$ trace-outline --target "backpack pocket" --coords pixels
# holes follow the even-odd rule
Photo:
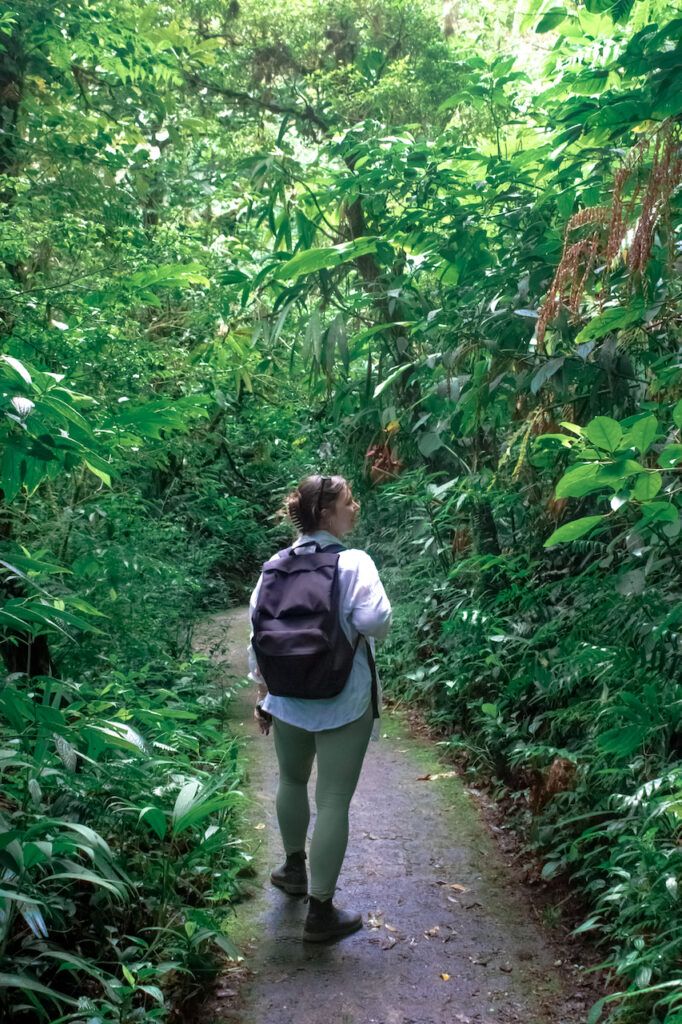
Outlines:
[[[330,640],[326,633],[320,629],[314,627],[291,630],[264,630],[258,631],[255,638],[259,650],[267,657],[291,657],[315,655],[322,655],[331,650]]]
[[[339,693],[345,682],[334,677],[334,650],[329,637],[323,630],[314,627],[291,630],[264,630],[256,632],[254,645],[260,671],[267,684],[269,692],[275,696],[291,696],[306,699],[329,698]]]

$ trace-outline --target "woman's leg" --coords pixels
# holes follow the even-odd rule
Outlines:
[[[273,721],[274,740],[279,766],[279,781],[276,800],[277,817],[286,855],[304,850],[310,816],[307,787],[315,754],[315,734],[289,724],[275,717]]]
[[[348,838],[348,809],[357,784],[373,725],[371,701],[365,714],[357,720],[339,728],[315,733],[318,767],[316,794],[317,816],[310,848],[311,895],[323,901],[333,896],[345,854]]]

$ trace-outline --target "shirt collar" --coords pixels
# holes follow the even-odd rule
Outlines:
[[[303,534],[296,539],[293,546],[296,547],[306,543],[316,542],[321,546],[325,546],[333,544],[342,544],[343,542],[329,532],[324,530],[320,530],[307,534]]]

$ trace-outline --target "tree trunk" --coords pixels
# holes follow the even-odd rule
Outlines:
[[[0,175],[11,177],[17,174],[18,144],[19,139],[18,126],[25,70],[25,60],[18,30],[11,34],[0,32],[0,122]],[[14,187],[6,184],[0,191],[0,200],[1,216],[8,217],[15,197]],[[23,283],[25,278],[25,268],[21,263],[5,262],[5,266],[8,272],[17,283]]]

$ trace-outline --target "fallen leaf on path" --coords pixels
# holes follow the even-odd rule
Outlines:
[[[425,937],[438,937],[440,932],[440,926],[435,926],[425,931],[424,932]]]
[[[370,929],[378,929],[383,927],[383,912],[377,912],[368,914],[367,922]]]
[[[391,936],[386,936],[381,943],[381,950],[387,950],[392,949],[396,944],[397,940]]]
[[[259,823],[254,826],[255,830],[264,830],[266,827],[265,823]]]
[[[457,883],[451,883],[448,887],[452,889],[461,892],[466,892],[468,891],[467,887],[461,884]]]
[[[443,981],[448,981],[452,978],[451,977],[448,973],[442,973],[441,972],[440,977]]]
[[[514,970],[513,969],[512,965],[510,963],[500,964],[500,970],[506,973],[510,973]]]
[[[457,771],[451,771],[436,773],[428,773],[425,775],[416,777],[418,781],[433,781],[444,778],[451,778],[457,776]]]
[[[385,924],[385,928],[390,932],[396,933],[398,930],[397,928],[389,924]]]

